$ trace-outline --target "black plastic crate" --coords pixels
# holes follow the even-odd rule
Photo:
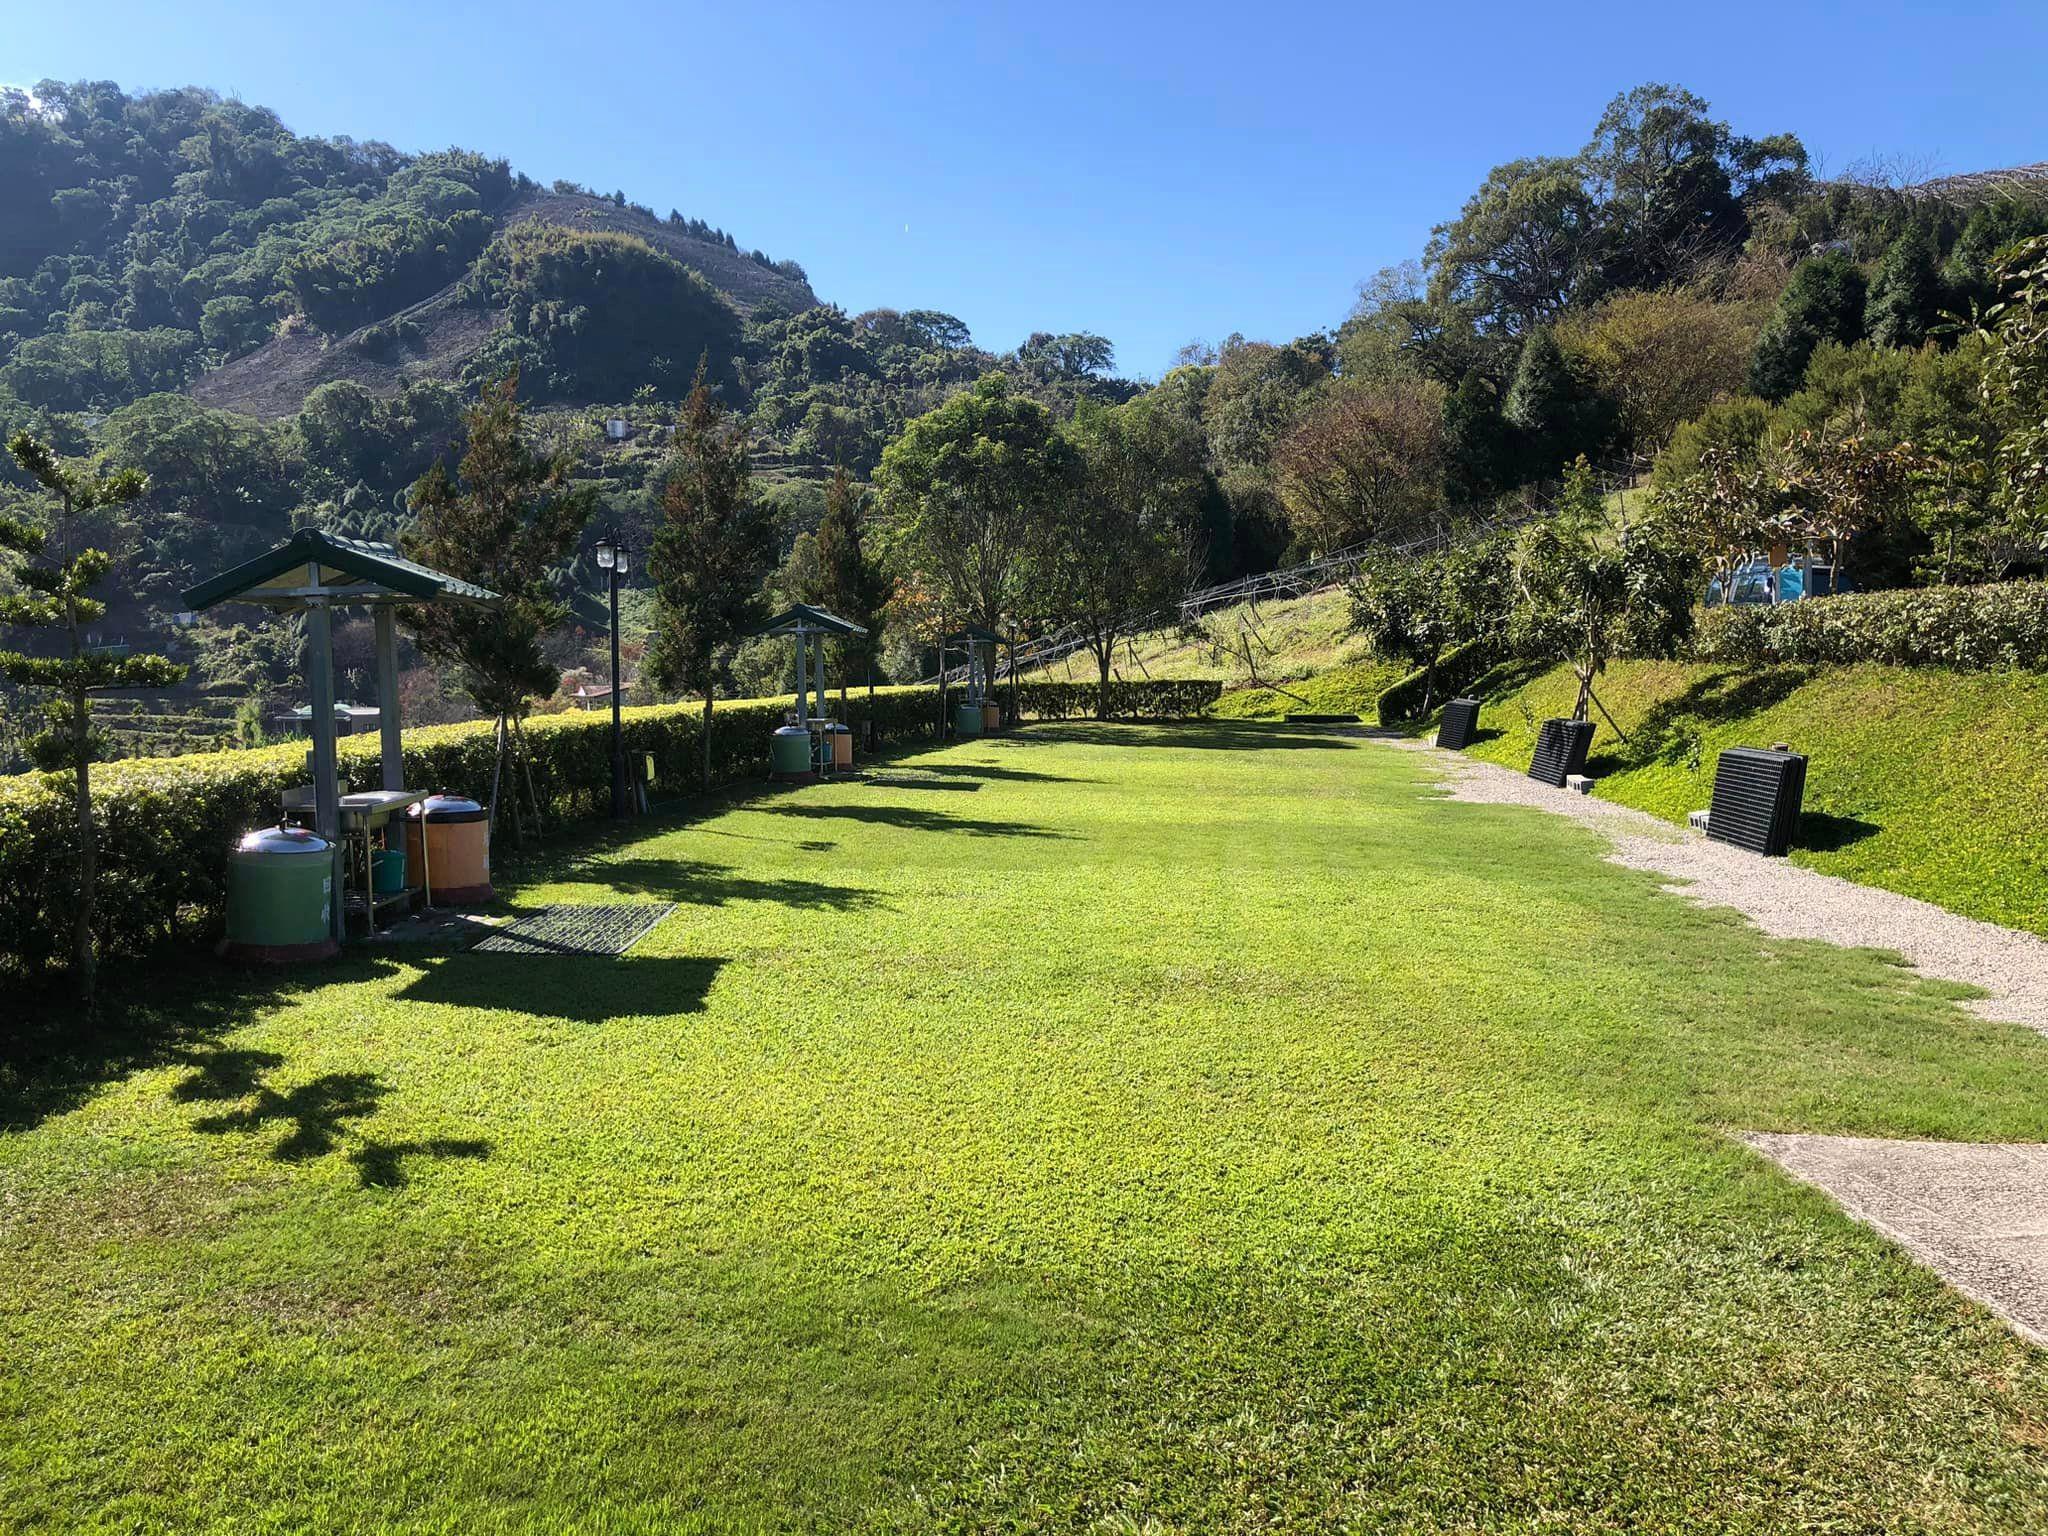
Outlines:
[[[1724,750],[1718,757],[1707,830],[1709,837],[1766,856],[1782,856],[1796,839],[1802,807],[1807,758],[1788,751],[1736,748]]]
[[[1536,747],[1528,773],[1530,778],[1561,788],[1565,786],[1567,778],[1583,772],[1594,731],[1593,723],[1554,718],[1542,722]]]
[[[1438,747],[1461,751],[1470,744],[1476,734],[1480,703],[1478,699],[1461,698],[1450,701],[1445,707],[1436,741]]]

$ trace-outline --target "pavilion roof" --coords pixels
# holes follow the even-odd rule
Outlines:
[[[424,603],[454,602],[493,605],[498,595],[480,586],[405,558],[393,545],[345,537],[314,529],[301,529],[280,545],[184,591],[185,606],[194,612],[229,600],[286,608],[305,607],[312,598],[324,596],[331,603]]]

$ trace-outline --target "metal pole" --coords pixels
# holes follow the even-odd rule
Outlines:
[[[620,638],[619,629],[619,573],[615,554],[609,585],[611,692],[612,725],[611,730],[611,817],[620,820],[625,815],[625,764],[622,739]]]
[[[405,788],[402,752],[402,732],[399,704],[395,611],[389,604],[379,604],[374,611],[380,726],[381,787],[386,790],[399,790]]]
[[[806,640],[805,632],[800,623],[795,631],[795,687],[797,722],[800,726],[807,726],[809,721]]]
[[[828,717],[828,706],[826,690],[826,638],[822,630],[816,638],[814,668],[816,696],[816,717],[822,720]]]
[[[343,897],[345,886],[345,859],[340,837],[338,770],[335,729],[331,618],[325,598],[314,598],[307,609],[307,678],[310,696],[316,832],[331,844],[330,931],[338,941],[346,936]],[[318,566],[309,569],[308,584],[318,586]]]

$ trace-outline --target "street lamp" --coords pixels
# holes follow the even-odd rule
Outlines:
[[[616,820],[625,816],[626,780],[622,737],[619,614],[619,578],[628,572],[630,563],[629,550],[618,540],[615,528],[597,543],[596,552],[599,567],[609,574],[609,603],[612,723],[611,744],[612,753],[611,816]]]

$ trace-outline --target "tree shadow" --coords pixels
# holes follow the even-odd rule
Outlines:
[[[898,769],[877,771],[864,775],[858,782],[868,786],[900,790],[925,791],[975,792],[982,787],[980,781],[936,776],[924,769]]]
[[[734,901],[768,901],[807,910],[861,911],[884,905],[873,891],[799,878],[756,878],[742,875],[726,866],[685,859],[638,858],[597,861],[580,868],[576,878],[621,894],[650,896],[680,904],[718,907]],[[798,844],[812,851],[830,850],[837,844],[825,841],[810,845]]]
[[[1069,835],[1035,824],[957,817],[919,807],[855,804],[789,803],[760,807],[764,813],[808,819],[835,819],[921,831],[961,834],[978,837],[1011,837],[1063,839]]]
[[[1792,667],[1776,667],[1759,671],[1721,670],[1702,677],[1679,693],[1651,705],[1631,735],[1631,741],[1620,749],[1620,760],[1627,765],[1684,761],[1695,748],[1704,730],[1765,711],[1781,703],[1811,678],[1810,670]]]
[[[1853,816],[1841,816],[1823,812],[1803,811],[1800,819],[1799,830],[1795,846],[1814,852],[1832,852],[1856,843],[1883,830],[1877,825]]]
[[[953,780],[1040,783],[1095,783],[1099,780],[989,764],[933,763],[921,763],[877,770],[880,776],[896,773]],[[870,774],[870,782],[875,781],[876,774]],[[969,783],[959,787],[979,787]]]
[[[274,1088],[266,1078],[285,1062],[276,1052],[236,1049],[182,1051],[175,1056],[193,1069],[169,1093],[174,1102],[234,1106],[195,1120],[193,1128],[207,1135],[255,1134],[275,1127],[284,1133],[269,1151],[273,1160],[298,1163],[331,1153],[347,1139],[358,1143],[348,1155],[362,1187],[401,1187],[405,1182],[404,1161],[419,1156],[483,1159],[491,1153],[489,1141],[445,1138],[388,1143],[362,1135],[356,1123],[376,1114],[387,1089],[374,1074],[355,1072],[329,1073],[289,1089]]]
[[[1055,723],[1034,727],[1034,736],[1087,745],[1102,745],[1127,748],[1162,748],[1259,751],[1282,749],[1325,749],[1346,738],[1334,731],[1311,732],[1279,722],[1221,720],[1164,724],[1142,723]]]
[[[704,1011],[709,990],[726,961],[723,957],[675,957],[510,955],[463,953],[440,959],[394,995],[407,1002],[558,1018],[592,1025],[624,1017],[684,1015]]]
[[[335,983],[368,979],[389,967],[352,957],[280,970],[233,970],[204,955],[172,953],[156,955],[127,971],[111,973],[97,1010],[87,1015],[69,997],[54,993],[15,999],[20,1011],[0,1031],[0,1133],[26,1130],[79,1106],[102,1088],[134,1073],[188,1060],[188,1052],[276,1008]]]

